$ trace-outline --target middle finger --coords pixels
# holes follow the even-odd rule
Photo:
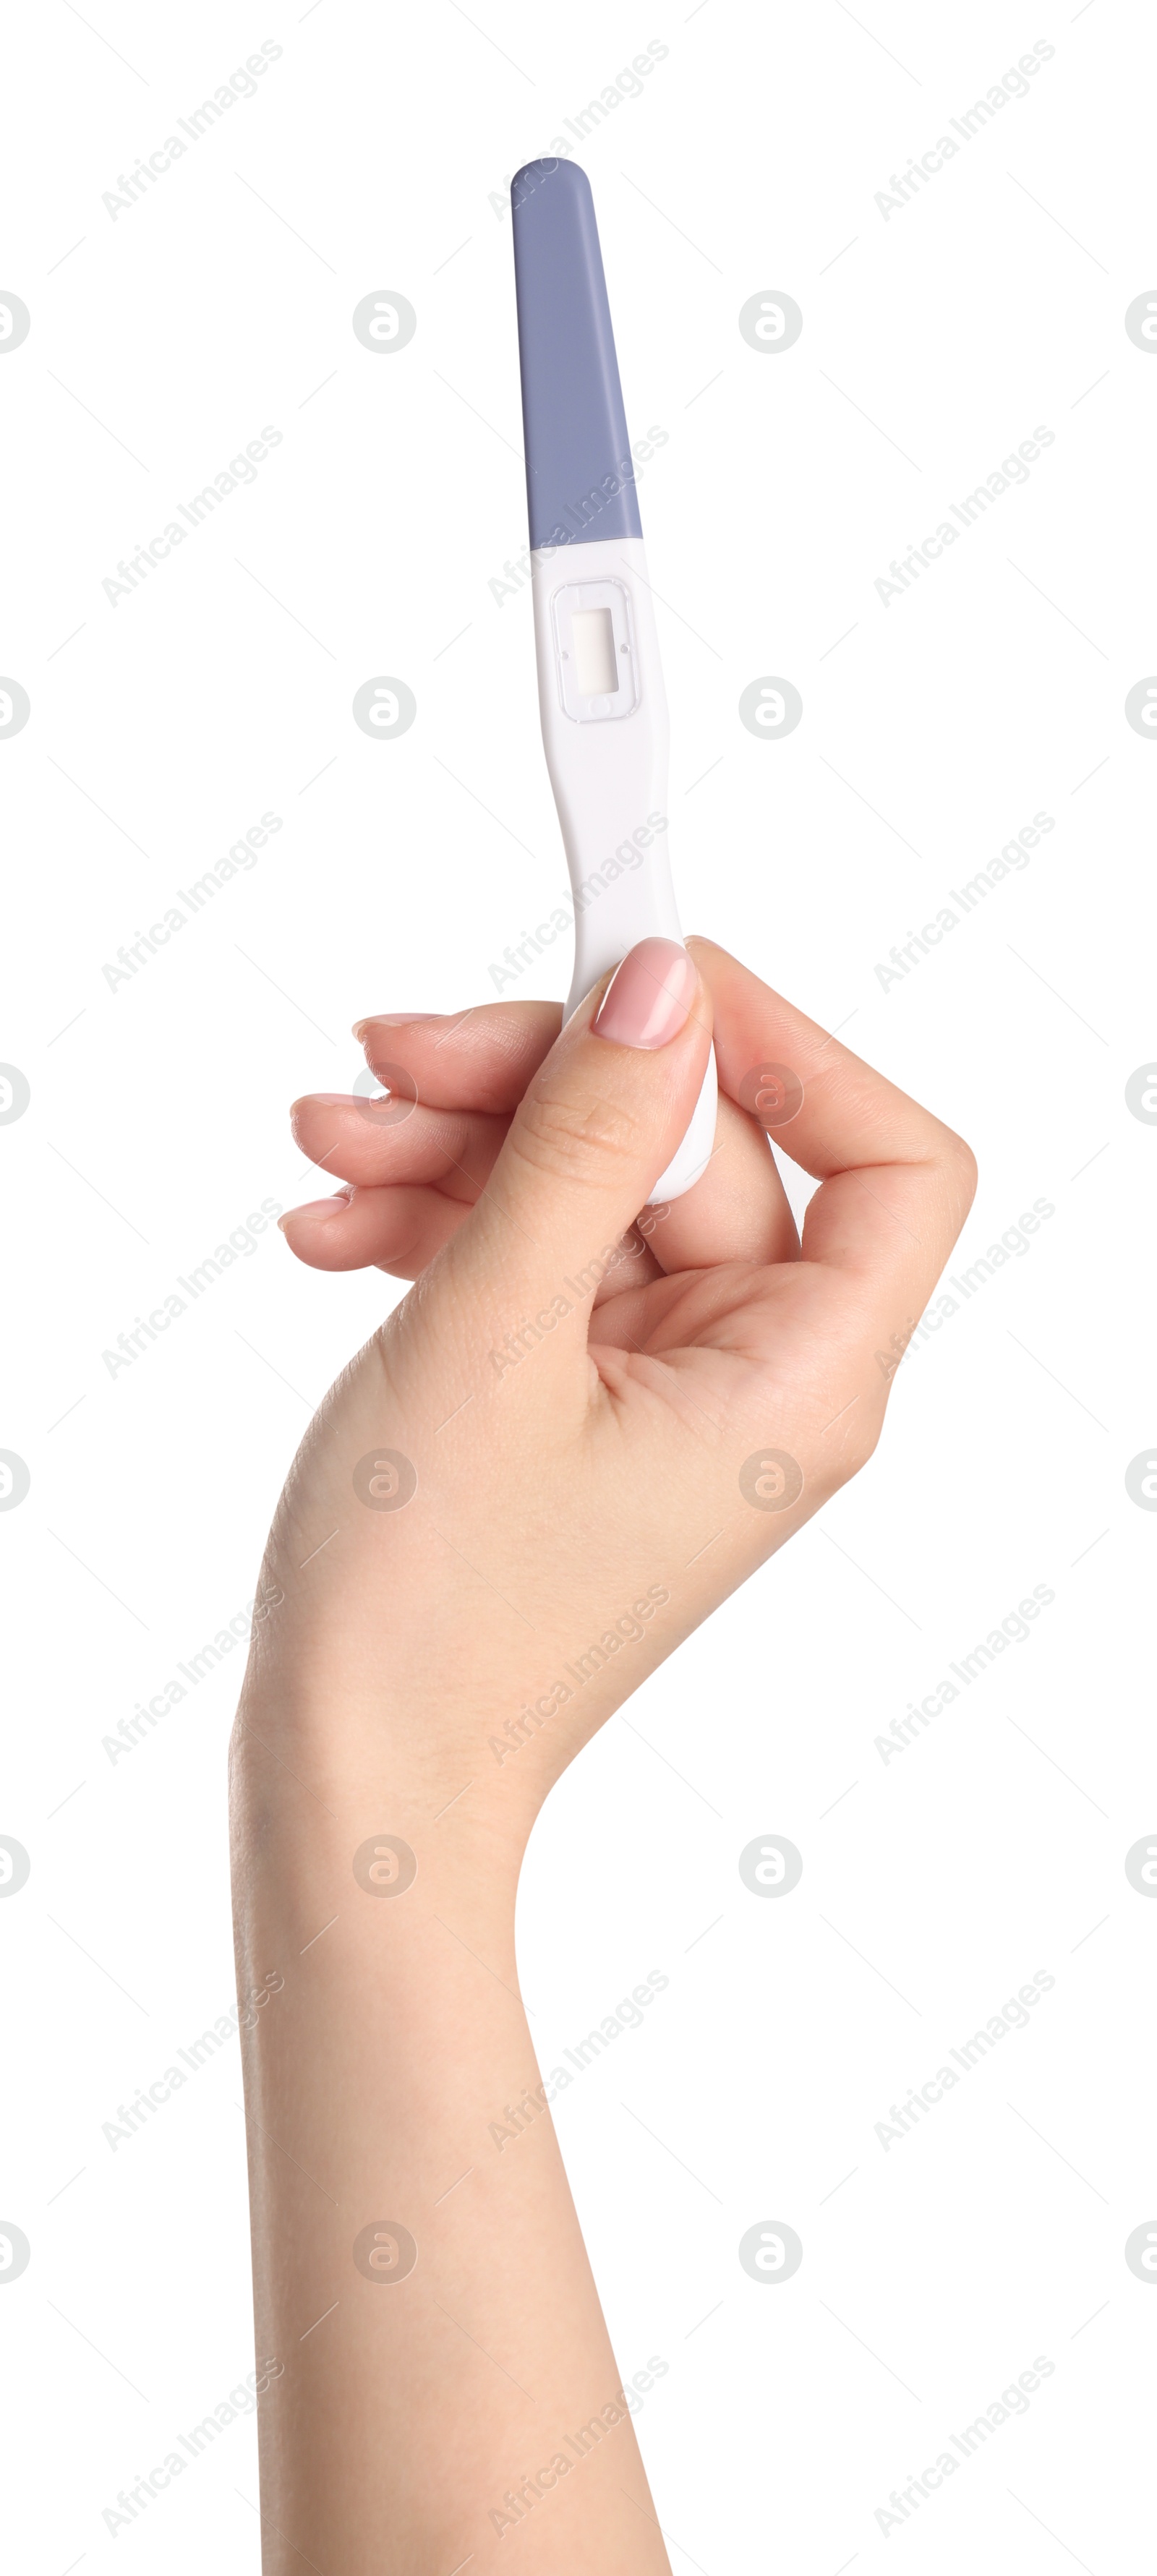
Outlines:
[[[293,1104],[290,1121],[295,1141],[310,1160],[329,1175],[363,1186],[434,1185],[452,1197],[472,1205],[489,1176],[509,1124],[507,1117],[471,1111],[437,1109],[399,1097],[364,1100],[349,1094],[322,1093],[304,1096]]]

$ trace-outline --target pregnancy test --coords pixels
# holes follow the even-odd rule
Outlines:
[[[538,686],[544,748],[564,841],[575,910],[575,961],[566,1019],[600,977],[641,940],[657,935],[683,944],[667,856],[668,714],[628,435],[591,188],[577,165],[545,158],[518,171],[511,192]],[[701,1176],[715,1147],[716,1076],[713,1050],[690,1126],[648,1203],[676,1199]]]

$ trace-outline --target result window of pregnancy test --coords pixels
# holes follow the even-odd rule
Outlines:
[[[608,606],[572,612],[571,625],[576,690],[580,697],[616,694],[619,688],[619,674],[616,656],[612,615]]]
[[[558,693],[563,712],[573,722],[584,724],[617,721],[631,716],[640,703],[640,680],[628,588],[615,577],[606,576],[566,582],[551,597],[551,617]]]

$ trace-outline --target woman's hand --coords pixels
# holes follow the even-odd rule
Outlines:
[[[869,1458],[880,1432],[894,1356],[944,1265],[972,1196],[973,1159],[961,1141],[718,949],[647,941],[558,1036],[558,1009],[539,1003],[485,1006],[456,1017],[361,1022],[369,1065],[391,1088],[383,1104],[325,1095],[296,1104],[297,1142],[345,1187],[280,1221],[295,1253],[320,1268],[377,1265],[421,1280],[333,1390],[290,1481],[269,1565],[288,1601],[264,1642],[288,1644],[298,1679],[318,1667],[354,1686],[380,1724],[381,1658],[388,1640],[391,1690],[430,1711],[422,1759],[498,1776],[490,1741],[530,1710],[525,1823],[556,1771],[658,1661]],[[647,1195],[682,1132],[701,1080],[713,1025],[721,1094],[716,1153],[701,1183],[667,1210],[647,1210]],[[822,1184],[808,1205],[802,1249],[756,1104],[780,1143]],[[396,1454],[406,1494],[365,1496],[374,1447]],[[645,1637],[614,1638],[638,1601],[650,1601]],[[567,1699],[568,1665],[594,1652],[599,1666]]]
[[[273,2519],[322,2567],[359,2567],[384,2516],[423,2566],[489,2565],[500,2537],[533,2512],[536,2576],[633,2576],[667,2567],[547,2117],[518,2142],[519,2189],[487,2128],[537,2077],[513,1970],[513,1897],[526,1836],[551,1782],[649,1671],[872,1455],[896,1353],[927,1301],[970,1205],[975,1169],[965,1144],[717,948],[645,941],[559,1032],[558,1008],[531,1002],[359,1023],[369,1063],[391,1094],[382,1104],[322,1094],[296,1104],[296,1140],[343,1188],[280,1221],[295,1254],[321,1269],[377,1265],[418,1282],[333,1387],[295,1462],[273,1528],[234,1750],[239,1975],[244,1991],[284,1966],[287,1982],[248,2043],[259,2350],[292,2353],[292,2374],[271,2390],[264,2456]],[[716,1151],[703,1180],[666,1210],[646,1205],[687,1124],[714,1035],[721,1095]],[[379,2205],[410,2231],[423,2259],[393,2289],[360,2272],[350,2247]],[[393,1837],[416,1864],[394,1903],[377,1903],[353,1864],[375,1835]],[[539,2483],[575,2412],[598,2404],[617,2441]],[[467,2448],[443,2474],[423,2387],[460,2385]],[[765,1130],[819,1182],[799,1242]],[[350,2410],[370,2449],[349,2482]],[[297,2341],[332,2298],[343,2323]],[[303,2166],[341,2215],[293,2179]]]

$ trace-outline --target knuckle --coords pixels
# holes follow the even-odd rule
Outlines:
[[[860,1473],[870,1462],[880,1441],[883,1425],[883,1410],[868,1412],[861,1408],[862,1418],[850,1434],[844,1458],[845,1480],[849,1481]]]
[[[562,1091],[535,1090],[527,1097],[510,1133],[511,1150],[534,1171],[556,1177],[589,1179],[600,1186],[638,1158],[644,1141],[640,1122],[623,1104],[605,1098],[579,1100]]]
[[[951,1129],[944,1129],[944,1158],[954,1195],[959,1202],[961,1223],[971,1206],[978,1182],[978,1167],[975,1155],[965,1139]]]

